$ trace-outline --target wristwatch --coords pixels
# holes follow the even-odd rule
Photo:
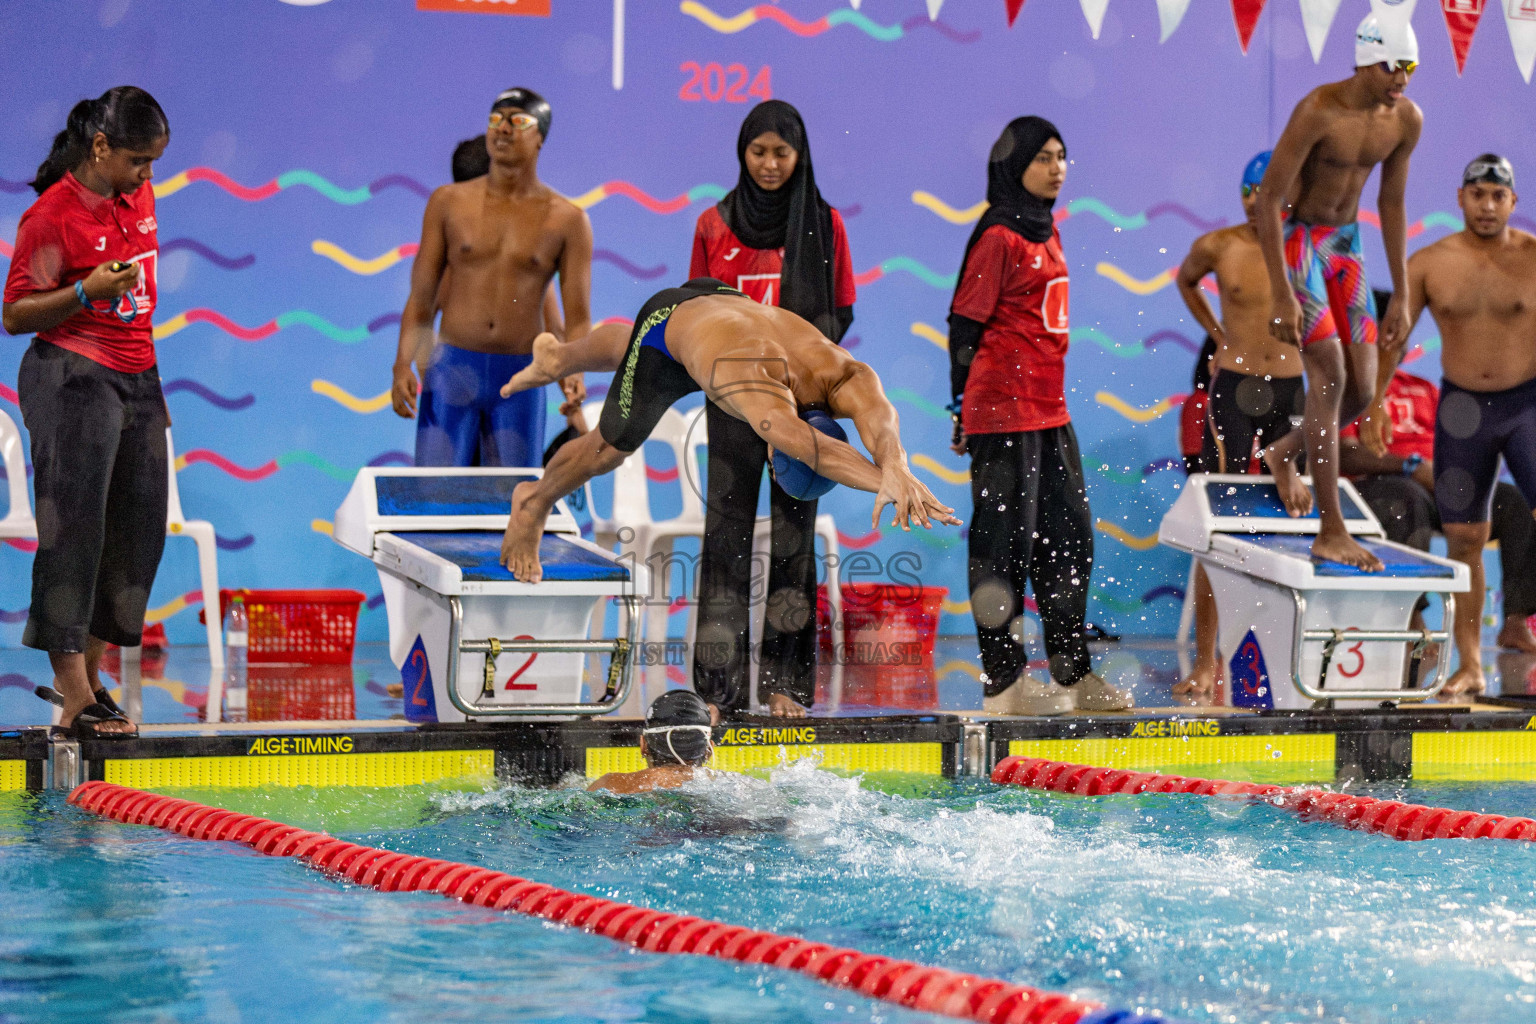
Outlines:
[[[1411,477],[1424,462],[1424,457],[1419,453],[1413,453],[1402,460],[1401,474],[1406,477]]]

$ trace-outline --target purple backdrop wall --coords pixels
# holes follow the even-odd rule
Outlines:
[[[1348,73],[1362,0],[1344,2],[1319,65],[1313,65],[1295,2],[1272,0],[1244,57],[1226,4],[1195,4],[1170,41],[1159,45],[1155,5],[1116,0],[1094,41],[1076,3],[1032,0],[1009,30],[1000,0],[950,0],[931,24],[922,0],[864,0],[856,17],[832,0],[785,0],[764,17],[738,0],[628,3],[623,88],[612,86],[612,5],[602,0],[553,0],[550,18],[418,11],[410,0],[211,4],[153,0],[11,3],[0,26],[0,95],[0,258],[32,193],[22,188],[74,100],[126,81],[149,88],[169,112],[174,138],[156,173],[161,194],[160,360],[185,466],[178,479],[187,513],[216,524],[224,581],[246,586],[352,586],[376,595],[372,571],[321,533],[357,466],[400,459],[412,446],[412,426],[382,407],[409,268],[398,247],[416,243],[426,192],[447,179],[452,144],[481,128],[490,97],[507,84],[528,84],[550,97],[555,117],[541,172],[551,185],[588,205],[599,252],[592,293],[596,317],[630,316],[654,289],[685,278],[693,219],[735,180],[733,144],[746,91],[766,66],[772,92],[805,113],[823,193],[846,214],[860,290],[853,351],[879,369],[899,407],[913,460],[940,495],[969,515],[966,464],[947,452],[947,357],[937,340],[968,225],[959,214],[983,199],[985,153],[1003,123],[1022,112],[1047,115],[1063,129],[1072,159],[1062,229],[1074,281],[1068,399],[1081,437],[1099,532],[1092,618],[1124,633],[1170,633],[1176,620],[1186,564],[1150,541],[1178,486],[1176,422],[1199,336],[1167,278],[1199,231],[1240,217],[1236,182],[1243,163],[1271,143],[1293,103],[1310,87]],[[1485,148],[1506,152],[1526,175],[1536,168],[1536,105],[1515,66],[1494,4],[1458,79],[1437,5],[1422,4],[1415,18],[1425,61],[1410,90],[1428,118],[1407,201],[1417,246],[1458,227],[1453,194],[1461,164]],[[951,588],[945,632],[969,632],[960,533],[871,535],[867,497],[840,491],[824,501],[852,546],[885,558],[908,549],[922,557],[924,580]],[[182,597],[197,581],[189,545],[172,542],[152,603],[176,640],[197,642],[195,612]],[[0,546],[0,644],[17,642],[30,572],[26,552]],[[13,392],[23,340],[0,341],[0,409],[18,419]],[[1425,324],[1415,371],[1437,377],[1434,329]],[[708,69],[695,100],[684,99],[691,60]],[[1366,232],[1372,274],[1384,284],[1378,234]],[[383,613],[366,612],[363,637],[383,638]]]

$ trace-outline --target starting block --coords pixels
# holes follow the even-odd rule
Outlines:
[[[335,516],[333,539],[376,565],[387,609],[392,660],[402,671],[406,719],[417,722],[459,722],[489,717],[604,714],[620,708],[630,688],[638,597],[646,593],[645,568],[581,539],[576,521],[562,500],[551,513],[539,548],[544,574],[541,583],[522,583],[499,562],[502,536],[508,520],[512,490],[521,482],[539,477],[538,469],[407,468],[363,468]],[[589,640],[592,621],[607,597],[629,604],[629,635],[611,640]],[[582,702],[584,672],[588,654],[610,655],[606,689],[599,701]]]
[[[1192,474],[1159,528],[1159,542],[1196,557],[1207,573],[1219,608],[1218,650],[1227,667],[1232,706],[1266,709],[1293,709],[1340,701],[1423,701],[1438,693],[1446,677],[1455,594],[1470,589],[1468,566],[1387,541],[1379,521],[1347,479],[1339,481],[1341,505],[1349,532],[1385,564],[1379,574],[1311,557],[1310,548],[1320,522],[1315,508],[1307,517],[1289,517],[1270,476]],[[1413,607],[1422,593],[1438,593],[1443,600],[1445,629],[1437,632],[1408,630]],[[1405,671],[1410,657],[1415,665],[1431,644],[1441,645],[1436,678],[1428,687],[1405,689]]]

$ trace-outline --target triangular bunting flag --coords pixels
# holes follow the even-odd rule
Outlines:
[[[1161,32],[1160,37],[1160,43],[1165,42],[1179,26],[1190,4],[1190,0],[1157,0],[1157,5]]]
[[[1442,8],[1455,59],[1458,76],[1462,74],[1473,36],[1484,10],[1484,0],[1441,0]]]
[[[1024,0],[1005,0],[1008,24],[1011,27],[1014,23],[1024,3]]]
[[[1320,63],[1321,57],[1331,25],[1343,0],[1299,0],[1306,35],[1315,63]]]
[[[1241,45],[1242,52],[1246,55],[1255,27],[1265,5],[1265,0],[1232,0],[1232,10]]]
[[[1099,39],[1103,21],[1107,8],[1108,0],[1079,0],[1085,17],[1088,22],[1092,36],[1095,40]]]
[[[927,0],[927,8],[929,15],[931,21],[936,21],[945,0]]]
[[[1519,69],[1526,83],[1530,85],[1533,69],[1536,64],[1536,0],[1503,0],[1506,25]]]

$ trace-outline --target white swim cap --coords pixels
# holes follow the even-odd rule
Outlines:
[[[1384,26],[1373,12],[1365,17],[1358,26],[1355,38],[1355,67],[1365,67],[1384,62],[1394,64],[1400,61],[1406,61],[1417,64],[1419,60],[1418,42],[1411,24],[1405,19],[1388,19]]]

